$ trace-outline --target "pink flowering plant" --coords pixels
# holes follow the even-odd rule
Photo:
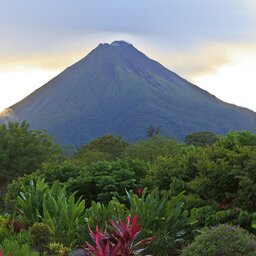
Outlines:
[[[121,255],[126,256],[138,255],[146,249],[146,245],[150,243],[153,239],[153,237],[148,238],[138,241],[136,241],[138,237],[142,231],[141,226],[137,222],[137,216],[134,216],[132,219],[130,215],[126,218],[126,224],[120,218],[117,222],[111,221],[111,225],[110,229],[113,231],[108,231],[108,227],[107,225],[102,233],[99,229],[97,225],[95,233],[90,228],[90,235],[95,245],[92,245],[88,242],[86,243],[87,247],[86,249],[88,253],[97,256],[117,256]]]

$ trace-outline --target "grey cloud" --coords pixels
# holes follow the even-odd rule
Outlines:
[[[245,41],[254,38],[255,24],[254,11],[246,3],[251,0],[148,0],[110,0],[106,1],[96,0],[78,0],[74,1],[62,0],[44,0],[38,1],[30,0],[22,1],[18,0],[0,1],[0,32],[1,36],[0,51],[11,54],[28,53],[34,52],[49,53],[57,51],[65,51],[65,49],[82,43],[87,44],[98,38],[100,33],[104,33],[107,39],[109,35],[124,33],[132,35],[141,40],[146,39],[149,45],[155,43],[159,46],[180,51],[194,48],[212,42]]]

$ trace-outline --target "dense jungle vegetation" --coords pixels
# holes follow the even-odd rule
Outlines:
[[[246,131],[231,131],[223,137],[206,131],[189,134],[182,143],[173,138],[160,136],[158,132],[148,133],[148,138],[133,144],[126,142],[120,137],[111,134],[100,137],[77,149],[70,155],[65,154],[63,148],[55,143],[53,139],[43,131],[32,131],[26,122],[0,125],[0,255],[26,256],[31,255],[94,255],[98,256],[113,255],[180,255],[187,256],[256,255],[256,134]]]

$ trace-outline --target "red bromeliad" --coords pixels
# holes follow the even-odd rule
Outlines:
[[[148,238],[135,243],[135,241],[141,232],[142,230],[140,225],[137,225],[137,215],[132,220],[130,214],[126,220],[126,224],[119,219],[117,223],[111,221],[112,228],[114,226],[114,231],[110,235],[107,231],[107,226],[102,234],[99,230],[97,225],[95,234],[91,229],[90,231],[90,235],[95,244],[95,247],[88,243],[87,244],[89,252],[96,256],[128,256],[137,255],[146,249],[145,245],[151,242],[154,238]]]

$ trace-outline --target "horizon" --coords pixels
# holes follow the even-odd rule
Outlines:
[[[100,43],[110,43],[117,40],[124,40],[129,42],[149,57],[155,60],[185,79],[214,95],[220,100],[256,111],[256,102],[254,98],[256,79],[253,71],[256,64],[256,18],[254,14],[256,9],[256,4],[253,0],[234,1],[228,0],[224,3],[220,0],[206,3],[202,0],[193,0],[188,3],[184,1],[173,1],[160,0],[160,4],[152,1],[142,0],[139,4],[134,0],[120,4],[117,0],[112,0],[107,3],[109,4],[79,0],[74,4],[64,1],[37,3],[29,0],[25,3],[21,3],[17,0],[13,0],[9,2],[0,2],[0,32],[3,36],[0,45],[0,111],[13,105],[21,100],[56,76],[66,68],[84,57]]]

